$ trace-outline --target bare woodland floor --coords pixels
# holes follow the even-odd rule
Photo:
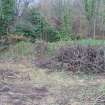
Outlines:
[[[42,70],[37,68],[32,68],[30,64],[25,65],[21,63],[16,64],[16,63],[1,62],[0,65],[0,105],[105,105],[105,103],[99,101],[105,101],[104,97],[105,89],[105,77],[103,76],[89,76],[83,75],[81,76],[68,74],[63,72],[57,72],[47,73],[46,70]]]

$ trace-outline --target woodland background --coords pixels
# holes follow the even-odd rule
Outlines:
[[[94,38],[103,39],[105,36],[105,1],[103,0],[41,0],[35,4],[33,0],[1,0],[0,7],[0,37],[6,37],[10,35],[21,37],[24,36],[33,40],[41,38],[42,39],[51,42],[53,42],[61,40],[71,40],[87,38]]]

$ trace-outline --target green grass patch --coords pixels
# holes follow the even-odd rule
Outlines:
[[[72,40],[68,41],[61,41],[54,43],[56,42],[52,43],[48,43],[48,52],[49,54],[53,54],[53,53],[55,50],[61,48],[59,47],[63,47],[67,45],[77,44],[82,45],[86,45],[99,46],[104,46],[105,44],[105,40],[101,40],[91,39],[81,39],[83,40],[78,40],[70,41]]]
[[[31,58],[29,57],[33,58],[35,56],[34,53],[35,52],[34,48],[34,44],[28,41],[23,41],[18,43],[15,45],[11,45],[9,49],[7,50],[9,51],[6,51],[0,54],[0,58],[18,58],[27,57]],[[53,55],[55,51],[61,47],[63,47],[67,45],[77,44],[84,45],[90,45],[99,46],[97,45],[102,46],[104,46],[105,44],[105,40],[101,40],[89,39],[84,39],[82,40],[68,41],[61,41],[50,43],[48,43],[48,50],[47,52],[48,56],[51,55]]]
[[[20,42],[15,45],[10,45],[9,49],[6,51],[0,54],[0,58],[2,59],[6,59],[10,58],[14,59],[18,58],[22,58],[26,57],[29,58],[33,56],[34,52],[33,48],[34,50],[33,45],[33,44],[29,42],[25,42],[23,41],[21,42]]]

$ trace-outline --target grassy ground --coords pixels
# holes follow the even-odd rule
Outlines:
[[[83,74],[77,75],[72,75],[72,73],[60,72],[55,72],[49,73],[48,70],[40,69],[32,66],[32,62],[29,61],[33,59],[34,59],[35,55],[34,54],[34,44],[33,44],[29,42],[20,42],[13,46],[10,46],[10,48],[4,52],[0,54],[0,105],[105,105],[101,103],[100,104],[96,104],[99,97],[103,95],[105,92],[105,76],[89,75],[88,76]],[[58,42],[54,43],[48,43],[48,53],[50,54],[62,46],[77,43],[84,45],[105,45],[105,41],[103,40],[91,40],[90,38],[90,40],[70,41],[65,42],[63,41]],[[10,60],[12,59],[13,61]]]
[[[32,68],[30,64],[28,64],[26,65],[21,63],[11,64],[7,62],[3,63],[0,63],[0,88],[0,105],[23,105],[24,102],[24,105],[96,105],[98,96],[99,97],[103,94],[105,93],[105,77],[101,76],[95,76],[77,75],[73,75],[63,72],[56,72],[48,73],[47,70],[43,70],[36,68]],[[2,79],[1,71],[5,71],[4,74],[4,79]],[[10,73],[13,73],[12,77],[11,75],[10,77]],[[101,103],[102,104],[97,104],[100,105],[105,105]],[[5,100],[4,98],[5,96]]]

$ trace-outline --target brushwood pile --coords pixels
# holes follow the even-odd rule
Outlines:
[[[56,51],[56,54],[52,57],[46,59],[42,59],[35,65],[42,68],[61,70],[63,70],[70,71],[74,73],[80,72],[87,73],[87,74],[90,73],[105,73],[105,46],[92,46],[86,45],[88,46],[78,45],[72,45],[68,46],[62,47],[60,49]]]

